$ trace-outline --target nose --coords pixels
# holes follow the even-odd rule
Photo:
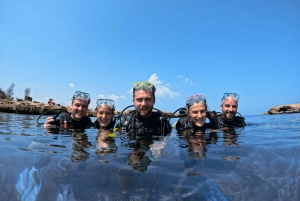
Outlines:
[[[141,105],[144,106],[147,104],[145,100],[142,100]]]
[[[229,107],[229,111],[232,112],[234,110],[233,107]]]
[[[200,111],[199,113],[198,111],[197,116],[197,118],[201,118],[203,116]]]

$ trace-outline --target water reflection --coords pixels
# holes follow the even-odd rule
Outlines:
[[[89,152],[84,149],[89,148],[92,146],[91,142],[88,141],[88,137],[84,129],[73,129],[72,134],[72,150],[71,161],[75,162],[78,161],[86,161],[89,157]]]
[[[236,132],[234,128],[230,128],[232,129],[223,130],[223,145],[232,146],[238,146],[237,140],[237,136],[238,137]]]
[[[205,153],[206,151],[205,147],[206,145],[205,132],[203,131],[195,131],[197,132],[187,135],[186,134],[186,139],[189,144],[189,148],[188,153],[189,151],[189,158],[204,158],[206,157]]]
[[[115,139],[116,134],[115,134],[109,130],[100,129],[98,132],[97,138],[96,139],[97,143],[96,154],[99,155],[103,156],[104,155],[115,154],[117,151],[117,146],[115,143]]]
[[[130,152],[127,158],[127,164],[132,167],[132,171],[139,172],[144,172],[146,171],[148,166],[150,165],[151,161],[147,155],[146,154],[150,149],[150,145],[154,144],[153,143],[153,141],[149,140],[137,140],[134,146],[134,150]]]

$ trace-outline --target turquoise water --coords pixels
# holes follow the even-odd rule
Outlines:
[[[299,189],[300,181],[300,114],[294,114],[263,116],[245,116],[248,124],[245,128],[239,128],[234,131],[200,134],[187,138],[183,135],[179,136],[174,129],[171,136],[158,141],[142,142],[142,146],[134,148],[134,141],[129,141],[118,134],[99,133],[94,129],[88,129],[71,133],[54,134],[37,125],[36,120],[38,116],[0,113],[0,194],[1,200],[300,200],[300,193]]]

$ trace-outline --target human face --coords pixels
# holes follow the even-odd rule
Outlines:
[[[151,91],[139,90],[140,91],[136,91],[134,95],[133,102],[134,105],[137,113],[138,115],[144,118],[149,116],[150,115],[151,115],[154,103],[155,103],[155,100],[153,96]]]
[[[111,123],[113,116],[113,112],[111,108],[107,105],[103,105],[99,107],[98,106],[97,114],[97,118],[101,128],[105,128]]]
[[[226,98],[228,99],[224,99],[221,105],[222,114],[223,118],[224,118],[228,120],[230,120],[234,119],[235,116],[237,112],[238,104],[237,106],[237,101],[233,98]]]
[[[79,121],[83,119],[83,117],[85,117],[88,110],[88,105],[89,105],[87,100],[83,99],[75,99],[72,104],[71,106],[72,112],[71,117],[75,120]]]
[[[188,115],[196,126],[199,127],[200,127],[204,126],[206,118],[206,112],[207,112],[205,104],[201,103],[196,103],[198,104],[194,104],[191,106],[190,107],[187,112]]]

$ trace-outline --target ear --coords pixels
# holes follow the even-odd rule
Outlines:
[[[186,114],[189,115],[189,110],[186,110]]]

